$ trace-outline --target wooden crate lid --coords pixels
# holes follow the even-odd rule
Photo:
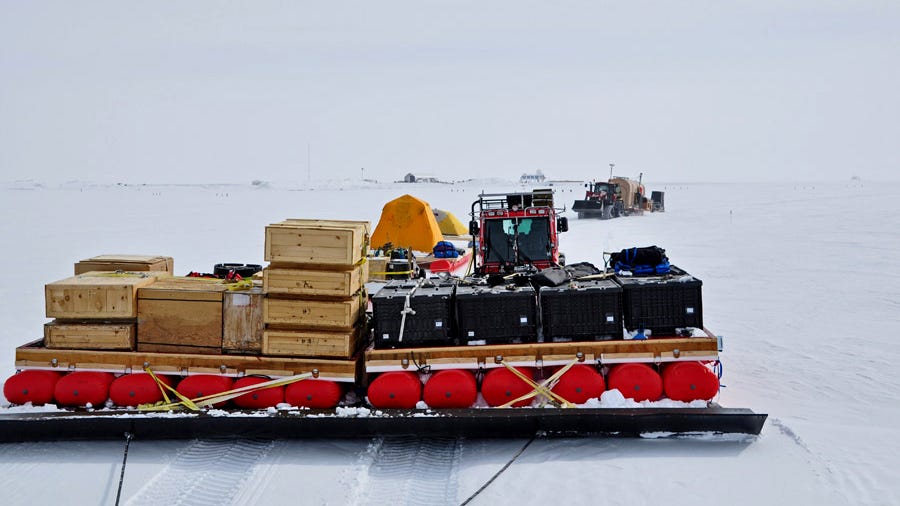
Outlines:
[[[163,271],[117,272],[102,271],[92,271],[46,284],[47,288],[66,288],[70,287],[81,288],[121,286],[142,287],[153,283],[161,277],[169,277],[170,273]]]
[[[116,254],[106,254],[104,255],[100,255],[86,259],[80,260],[82,262],[100,262],[123,263],[130,263],[149,264],[162,262],[166,262],[170,257],[155,255],[138,255]]]
[[[228,288],[221,280],[209,278],[179,277],[172,276],[166,278],[158,279],[156,283],[138,290],[138,298],[150,300],[180,300],[203,301],[221,301]]]

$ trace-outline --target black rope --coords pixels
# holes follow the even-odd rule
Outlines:
[[[118,489],[116,497],[115,504],[117,506],[119,505],[120,499],[124,478],[125,469],[127,460],[130,443],[133,438],[133,434],[126,432],[125,434],[126,442],[124,450],[122,467],[121,468],[120,477],[118,485]]]
[[[534,434],[518,452],[499,470],[486,482],[476,491],[464,501],[462,502],[460,506],[465,506],[469,503],[482,492],[519,457],[532,443],[536,438],[538,434]]]

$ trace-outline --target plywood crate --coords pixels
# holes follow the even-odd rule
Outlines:
[[[174,272],[174,261],[172,257],[153,255],[136,255],[109,254],[97,256],[79,261],[74,266],[74,271],[75,275],[93,271],[146,271],[167,272],[171,274]]]
[[[308,329],[287,330],[268,328],[264,331],[262,351],[264,355],[280,356],[309,357],[350,358],[357,352],[360,346],[362,332],[358,326],[350,330],[335,331]]]
[[[168,273],[151,272],[112,273],[108,272],[89,272],[45,285],[45,309],[47,318],[70,319],[114,319],[133,318],[137,316],[137,290],[152,284],[161,276],[168,276]]]
[[[136,327],[134,322],[78,322],[54,321],[44,325],[44,346],[53,349],[121,350],[134,350]]]
[[[276,325],[309,328],[316,328],[349,330],[356,325],[365,309],[364,298],[364,291],[361,291],[352,298],[344,300],[303,299],[291,298],[277,298],[270,295],[264,299],[264,321],[266,325]]]
[[[138,291],[138,313],[137,346],[138,351],[146,351],[210,354],[221,354],[223,341],[223,299],[227,286],[217,279],[173,277],[160,280],[155,284]]]
[[[369,237],[369,222],[358,221],[313,220],[291,219],[265,227],[265,260],[274,264],[333,265],[353,266],[366,257]]]
[[[263,272],[263,286],[267,294],[288,295],[310,297],[332,297],[347,298],[352,296],[363,287],[368,277],[368,262],[363,261],[346,270],[315,268],[295,268],[267,267]]]
[[[223,351],[227,353],[250,354],[258,354],[262,351],[263,328],[264,330],[263,309],[264,295],[262,287],[256,286],[249,290],[229,291],[224,292],[223,307]]]

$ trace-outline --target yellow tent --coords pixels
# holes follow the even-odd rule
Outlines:
[[[437,221],[441,232],[445,235],[457,236],[468,235],[468,228],[462,224],[452,212],[440,209],[433,209]]]
[[[418,251],[431,252],[436,243],[444,239],[429,203],[410,195],[404,195],[385,204],[379,221],[371,238],[371,246],[378,249],[388,243],[396,247],[408,247]]]

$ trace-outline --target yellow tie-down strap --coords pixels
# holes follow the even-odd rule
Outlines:
[[[537,383],[523,374],[505,361],[500,363],[523,381],[532,387],[532,391],[523,395],[500,406],[502,408],[507,408],[518,402],[534,397],[540,394],[544,395],[550,401],[556,403],[564,408],[572,408],[576,406],[551,390],[558,380],[563,375],[574,365],[580,362],[577,358],[561,368],[551,376]]]
[[[218,403],[227,401],[248,393],[272,387],[282,386],[306,379],[314,375],[310,372],[268,381],[238,388],[215,394],[203,396],[193,399],[189,399],[172,387],[162,382],[149,367],[144,369],[153,378],[163,395],[164,401],[148,404],[143,404],[138,406],[139,411],[167,411],[184,408],[194,411],[198,411],[202,408],[208,407]],[[170,400],[167,391],[171,392],[179,400],[175,401]]]

